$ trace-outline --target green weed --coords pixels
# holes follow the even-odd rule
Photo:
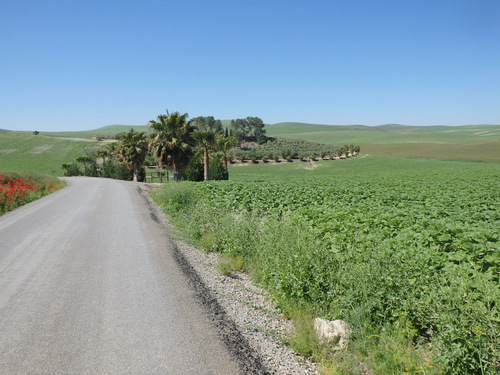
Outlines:
[[[216,268],[218,272],[222,275],[226,276],[230,275],[233,270],[233,268],[229,259],[222,257],[221,257],[216,264]]]

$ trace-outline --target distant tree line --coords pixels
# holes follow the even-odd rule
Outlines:
[[[360,151],[360,146],[350,145],[337,146],[299,140],[283,138],[273,138],[267,137],[267,141],[254,147],[246,147],[234,150],[228,157],[232,160],[253,160],[251,161],[261,160],[265,161],[272,160],[278,161],[281,160],[292,161],[292,159],[315,161],[313,160],[324,159],[342,159],[352,157],[358,155]]]
[[[145,166],[157,168],[157,175],[162,179],[165,169],[172,171],[174,181],[186,180],[199,181],[228,179],[228,163],[237,160],[267,161],[272,160],[276,161],[297,159],[301,160],[334,159],[348,158],[359,154],[361,147],[352,145],[336,146],[298,140],[267,138],[262,119],[255,117],[232,120],[229,127],[225,128],[220,121],[211,116],[201,116],[188,120],[188,114],[172,113],[167,112],[148,122],[149,133],[132,130],[115,135],[117,142],[109,143],[104,147],[77,158],[70,163],[61,165],[67,176],[99,176],[125,180],[144,181],[146,177]]]

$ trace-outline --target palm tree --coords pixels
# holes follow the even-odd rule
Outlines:
[[[228,164],[227,159],[227,152],[231,149],[235,147],[239,144],[239,139],[233,136],[226,136],[222,133],[218,133],[216,137],[216,148],[217,150],[222,152],[223,154],[223,163],[227,171]]]
[[[75,159],[78,162],[83,163],[84,167],[84,175],[88,174],[87,173],[87,164],[91,163],[95,160],[93,158],[87,155],[83,156],[81,156]]]
[[[154,131],[150,138],[150,146],[154,156],[158,161],[160,167],[166,164],[168,168],[174,171],[174,181],[180,181],[180,171],[186,168],[192,156],[195,143],[193,136],[194,129],[187,121],[188,113],[182,115],[177,112],[169,114],[167,110],[167,115],[159,115],[156,120],[149,121],[149,128]]]
[[[148,142],[145,133],[141,132],[136,132],[132,129],[128,132],[122,133],[116,147],[116,155],[119,162],[126,165],[128,169],[133,171],[133,181],[137,182],[138,169],[144,162],[148,149]]]
[[[106,161],[106,158],[110,156],[110,150],[106,148],[102,148],[98,150],[93,154],[98,158],[101,158],[102,160],[103,167]]]
[[[204,176],[204,181],[208,181],[210,179],[209,172],[209,152],[214,149],[215,143],[215,134],[210,130],[206,131],[198,131],[194,133],[194,138],[198,146],[203,149],[203,154]]]

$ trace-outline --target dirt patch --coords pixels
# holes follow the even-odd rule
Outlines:
[[[319,167],[320,166],[319,164],[315,162],[310,161],[305,165],[304,169],[309,170],[313,170]]]
[[[38,146],[34,148],[34,149],[30,151],[30,153],[35,154],[39,154],[47,151],[51,149],[52,147],[52,145],[41,145],[43,146]]]
[[[18,150],[16,149],[0,149],[0,153],[10,153],[15,152]]]

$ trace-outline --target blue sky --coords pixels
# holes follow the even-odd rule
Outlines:
[[[211,115],[222,120],[258,115],[268,124],[287,121],[327,124],[355,124],[376,125],[390,123],[422,125],[500,124],[500,0],[386,0],[324,0],[141,1],[129,0],[0,0],[0,129],[45,131],[93,129],[110,124],[144,125],[167,110],[188,113],[190,117]]]

